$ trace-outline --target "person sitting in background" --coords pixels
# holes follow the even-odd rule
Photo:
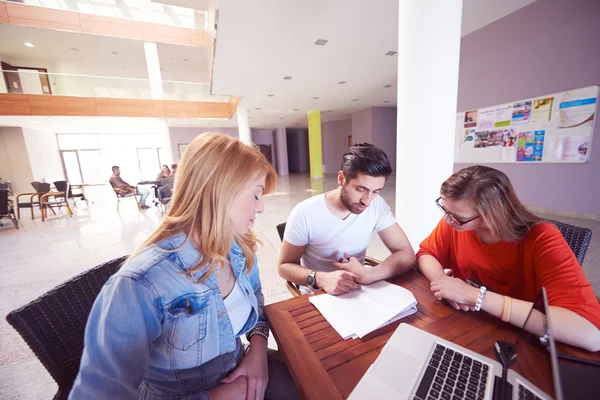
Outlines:
[[[178,164],[171,164],[172,176],[174,176],[177,170]]]
[[[138,188],[129,184],[123,180],[120,176],[121,172],[119,166],[113,166],[112,169],[113,175],[109,178],[109,182],[114,189],[124,189],[129,190],[133,193],[140,196],[140,207],[144,209],[150,208],[146,205],[146,200],[150,194],[150,190],[143,188]]]
[[[171,177],[172,173],[168,166],[167,165],[163,165],[161,171],[158,175],[156,179],[156,181],[160,181],[162,179],[166,179]]]
[[[479,309],[519,327],[523,326],[541,286],[546,287],[556,340],[592,351],[600,351],[600,305],[575,256],[556,226],[532,214],[519,200],[508,178],[503,172],[484,166],[472,166],[455,173],[441,185],[441,196],[435,202],[445,215],[431,234],[421,244],[417,255],[419,268],[431,282],[431,290],[436,298],[447,300],[455,309],[470,310]],[[542,320],[529,322],[527,328],[534,332],[542,332]],[[465,283],[469,278],[483,287],[478,288]],[[447,275],[443,269],[452,269],[453,277]]]
[[[95,301],[88,319],[80,369],[69,399],[261,399],[299,399],[298,392],[280,354],[267,348],[269,331],[263,308],[264,302],[256,256],[257,237],[251,228],[257,213],[264,212],[263,195],[274,190],[277,175],[263,155],[235,138],[221,134],[206,133],[193,139],[183,157],[170,212],[146,241],[108,281]],[[244,334],[250,346],[245,350],[240,338]]]
[[[342,159],[341,169],[338,173],[338,188],[334,190],[303,201],[295,206],[287,221],[278,264],[278,272],[282,278],[300,285],[302,292],[320,288],[331,294],[337,295],[359,288],[359,284],[368,284],[398,275],[414,267],[416,258],[413,249],[386,202],[379,194],[392,170],[385,152],[369,143],[356,143],[348,148]],[[373,268],[364,268],[366,250],[373,231],[375,231],[392,254],[385,260]]]

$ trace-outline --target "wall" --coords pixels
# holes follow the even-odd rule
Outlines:
[[[325,170],[328,174],[335,174],[340,170],[341,160],[344,153],[348,146],[348,136],[352,135],[352,120],[350,119],[328,122],[322,124],[322,130],[324,163],[326,167]]]
[[[257,145],[261,144],[262,145],[271,145],[271,154],[274,168],[277,168],[277,153],[276,144],[274,136],[274,130],[264,130],[252,128],[251,133],[252,142]]]
[[[27,152],[29,156],[30,166],[34,181],[44,181],[50,183],[60,180],[64,180],[65,176],[60,152],[58,148],[57,138],[55,133],[23,128],[22,130]]]
[[[463,110],[488,106],[520,99],[592,85],[600,84],[600,47],[597,43],[600,33],[600,3],[596,0],[574,0],[569,2],[556,0],[539,0],[516,12],[464,37],[461,44],[458,109]],[[508,175],[522,201],[528,205],[563,211],[600,215],[600,145],[592,147],[590,162],[585,164],[490,164]],[[600,143],[599,135],[600,123],[596,122],[593,142]],[[455,171],[464,168],[469,164],[455,164]]]
[[[180,157],[178,149],[178,144],[188,144],[197,136],[203,133],[209,132],[222,133],[238,138],[238,128],[213,128],[185,127],[170,127],[169,130],[171,150],[174,164],[180,161]]]
[[[352,132],[352,143],[362,142],[366,142],[371,143],[373,138],[372,113],[372,108],[367,108],[369,109],[362,110],[355,113],[351,116]]]
[[[34,180],[30,164],[30,160],[23,133],[21,128],[13,127],[2,127],[0,131],[0,155],[5,154],[7,162],[0,161],[0,175],[3,180],[10,180],[12,184],[12,189],[15,193],[20,192],[30,192],[33,190],[30,183]]]
[[[396,154],[397,128],[396,124],[397,120],[397,108],[393,107],[372,107],[372,143],[379,148],[385,151],[392,167],[394,175],[396,172]]]

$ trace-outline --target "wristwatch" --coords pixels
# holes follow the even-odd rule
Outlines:
[[[312,270],[307,277],[307,286],[308,286],[313,289],[317,289],[316,282],[316,275],[317,271],[313,270]]]

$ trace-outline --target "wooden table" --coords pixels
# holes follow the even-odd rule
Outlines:
[[[373,332],[362,339],[343,340],[313,305],[309,301],[309,296],[322,295],[323,291],[297,297],[264,307],[275,338],[299,390],[305,399],[340,399],[347,398],[370,366],[377,358],[381,350],[400,323],[407,323],[496,360],[493,349],[494,343],[499,340],[514,342],[519,330],[515,327],[483,312],[470,312],[456,311],[446,304],[435,299],[431,292],[428,280],[416,270],[389,280],[412,291],[418,302],[417,313]],[[552,378],[549,362],[539,362],[549,358],[547,352],[539,346],[525,346],[527,355],[520,352],[516,362],[511,368],[524,375],[541,389],[553,396]],[[600,353],[590,353],[567,345],[558,345],[558,351],[576,356],[600,360]]]

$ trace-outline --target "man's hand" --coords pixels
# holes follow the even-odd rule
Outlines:
[[[324,289],[328,293],[334,295],[339,295],[355,289],[359,289],[360,285],[356,281],[358,276],[350,272],[343,271],[325,272],[318,271],[315,277],[317,287]]]
[[[346,271],[351,273],[357,276],[356,282],[363,284],[369,284],[374,283],[369,274],[370,269],[365,267],[359,262],[357,258],[351,256],[344,252],[344,258],[350,261],[344,262],[340,260],[334,260],[333,264],[336,269],[340,271]]]

